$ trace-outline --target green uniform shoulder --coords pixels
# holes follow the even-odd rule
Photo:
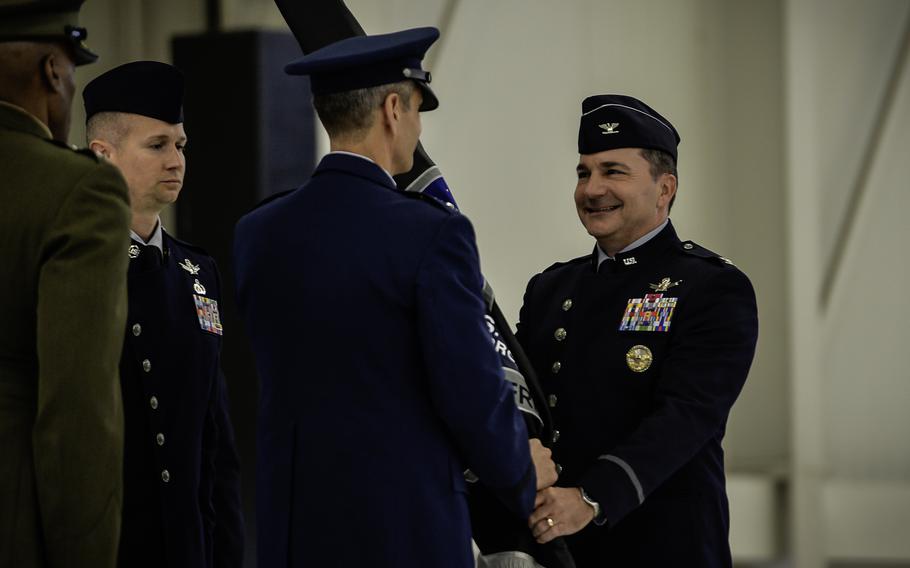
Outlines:
[[[682,241],[678,248],[685,254],[696,258],[700,258],[712,263],[725,266],[736,266],[729,258],[720,255],[692,241]]]

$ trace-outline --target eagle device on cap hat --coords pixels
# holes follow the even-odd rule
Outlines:
[[[99,56],[89,50],[84,43],[87,37],[87,29],[78,26],[80,8],[85,0],[0,0],[0,42],[14,41],[57,42],[68,45],[72,48],[73,60],[77,66],[95,62]]]
[[[644,148],[662,150],[677,160],[677,146],[681,139],[671,123],[647,105],[633,97],[622,95],[597,95],[586,98],[583,102],[579,131],[578,146],[579,154],[592,154],[607,150],[622,148]]]
[[[285,66],[285,72],[290,75],[309,75],[312,94],[320,95],[373,87],[412,79],[422,91],[423,101],[419,111],[429,111],[438,107],[438,99],[429,87],[431,76],[429,72],[422,69],[421,63],[426,52],[439,36],[439,30],[433,27],[423,27],[387,34],[350,37],[317,50]]]
[[[183,123],[183,109],[184,79],[182,74],[176,67],[156,61],[136,61],[119,66],[104,73],[92,80],[84,89],[83,96],[87,120],[97,113],[104,112],[117,112],[137,114],[160,120],[170,124]]]

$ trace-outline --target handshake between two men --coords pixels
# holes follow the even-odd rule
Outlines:
[[[576,533],[597,517],[596,507],[583,500],[581,488],[576,487],[566,488],[554,486],[558,477],[557,467],[552,458],[552,452],[536,438],[529,439],[531,456],[537,476],[537,494],[535,500],[535,508],[528,520],[528,525],[535,539],[542,544],[547,543],[558,537]]]

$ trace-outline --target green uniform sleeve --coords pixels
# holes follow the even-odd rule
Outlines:
[[[110,165],[100,164],[84,176],[59,207],[55,221],[42,244],[37,304],[37,348],[39,371],[37,413],[33,434],[33,441],[37,491],[48,566],[113,567],[116,563],[122,500],[123,413],[118,369],[126,317],[126,278],[130,215],[127,189],[120,174]]]

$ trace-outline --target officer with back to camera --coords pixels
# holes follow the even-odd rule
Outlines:
[[[265,203],[239,221],[234,237],[238,299],[254,347],[261,384],[258,441],[257,518],[260,566],[346,566],[467,568],[474,566],[464,473],[468,467],[496,492],[519,519],[529,517],[536,491],[555,482],[555,466],[538,440],[530,442],[486,328],[481,278],[473,229],[466,217],[432,198],[398,191],[392,176],[410,170],[421,127],[421,113],[439,105],[420,60],[439,34],[435,28],[420,28],[386,35],[354,37],[329,45],[286,67],[290,74],[309,75],[316,110],[330,137],[332,151],[322,159],[308,184]]]
[[[0,566],[112,568],[116,561],[122,502],[123,413],[117,368],[126,312],[126,261],[122,244],[128,235],[129,217],[127,186],[116,169],[88,151],[74,151],[67,143],[76,67],[98,59],[84,44],[88,32],[78,24],[81,1],[1,1],[0,8],[0,302]]]

